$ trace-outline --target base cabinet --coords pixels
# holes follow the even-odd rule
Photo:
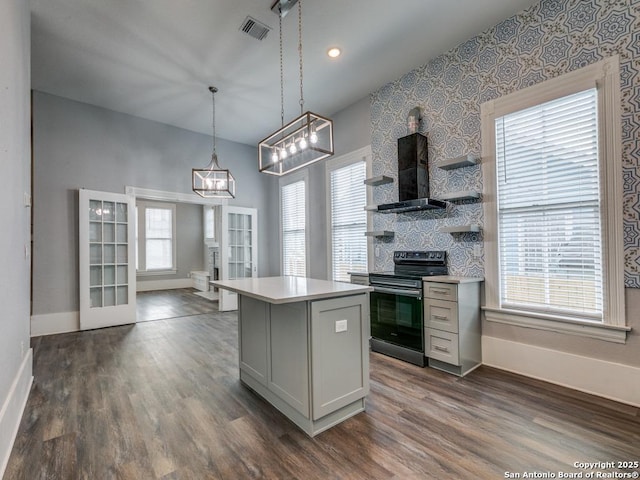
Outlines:
[[[337,298],[281,304],[272,304],[244,295],[239,295],[239,360],[241,381],[258,393],[308,434],[312,436],[364,410],[364,397],[369,393],[368,322],[368,298],[367,293]]]
[[[350,282],[354,284],[365,285],[369,285],[369,278],[368,273],[353,272],[349,272],[350,276]]]
[[[481,279],[461,279],[451,283],[441,281],[437,282],[424,282],[425,355],[428,359],[429,366],[457,375],[463,376],[480,365],[482,360],[481,347],[480,294]]]

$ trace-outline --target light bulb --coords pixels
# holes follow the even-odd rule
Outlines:
[[[310,135],[310,141],[312,144],[316,144],[318,141],[318,137],[316,132],[314,131],[312,131]]]
[[[213,180],[210,178],[206,178],[205,181],[207,189],[212,189],[213,185]]]
[[[341,49],[337,47],[332,47],[328,49],[327,54],[328,56],[332,58],[336,58],[341,55]]]
[[[292,155],[296,153],[297,152],[297,148],[295,143],[293,140],[290,145],[289,150]]]
[[[280,159],[283,160],[287,158],[287,152],[286,148],[282,148],[280,151]]]
[[[278,154],[276,149],[274,149],[272,153],[271,158],[272,162],[276,163],[279,159]]]
[[[307,142],[305,137],[303,135],[299,141],[299,148],[302,150],[307,148]]]

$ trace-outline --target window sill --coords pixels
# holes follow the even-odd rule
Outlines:
[[[565,318],[551,315],[547,315],[527,313],[519,311],[487,307],[482,307],[487,321],[535,329],[588,337],[610,342],[623,344],[626,343],[627,332],[631,331],[631,327],[616,326],[596,323],[588,321],[569,320]]]
[[[177,274],[177,270],[176,269],[173,269],[169,270],[160,270],[140,271],[136,271],[136,276],[140,277],[149,276],[154,276],[173,275]]]

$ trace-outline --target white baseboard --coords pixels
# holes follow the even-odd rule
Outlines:
[[[33,354],[32,349],[29,349],[24,357],[10,390],[8,396],[5,400],[0,411],[0,478],[3,478],[23,414],[33,380],[32,372]]]
[[[79,313],[77,310],[72,312],[62,312],[50,314],[35,315],[31,316],[31,337],[79,331],[80,327]]]
[[[544,348],[488,336],[482,336],[482,352],[483,364],[489,366],[556,384],[634,406],[640,407],[640,368]]]
[[[71,312],[62,312],[47,314],[35,315],[31,316],[31,337],[80,331],[80,326],[79,311],[73,311]],[[136,283],[136,291],[141,292],[145,291],[190,288],[194,287],[193,279],[189,278],[183,279],[155,280]]]
[[[182,279],[156,280],[142,281],[137,280],[136,285],[136,291],[140,292],[144,291],[163,290],[174,289],[191,288],[195,286],[192,278],[184,278]]]

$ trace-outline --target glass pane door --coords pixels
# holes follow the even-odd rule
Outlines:
[[[252,214],[229,213],[229,228],[228,233],[230,253],[229,260],[229,279],[233,279],[244,278],[253,276],[252,245]]]
[[[222,237],[220,245],[222,262],[220,279],[229,280],[247,278],[257,276],[257,258],[256,241],[257,235],[256,226],[257,210],[250,208],[222,206]],[[237,295],[225,290],[221,290],[219,305],[221,311],[233,310],[237,309]]]
[[[79,226],[80,258],[80,317],[81,329],[90,329],[135,322],[135,271],[133,271],[133,237],[130,223],[132,219],[132,198],[123,195],[85,190],[80,190],[80,222]]]

